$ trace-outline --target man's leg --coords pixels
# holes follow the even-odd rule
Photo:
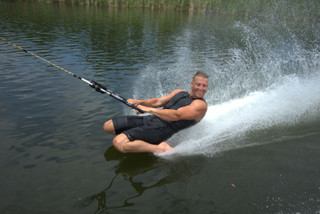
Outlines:
[[[114,138],[113,143],[114,147],[119,151],[123,153],[136,153],[143,152],[162,153],[168,151],[172,149],[166,142],[163,142],[158,145],[150,144],[146,142],[141,140],[137,140],[131,141],[128,138],[125,134],[119,134]]]
[[[104,123],[103,127],[104,131],[105,131],[113,135],[117,134],[115,132],[115,131],[112,119]]]

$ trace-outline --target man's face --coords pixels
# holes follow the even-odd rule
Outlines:
[[[191,83],[191,89],[190,96],[196,98],[203,98],[208,88],[208,80],[207,78],[203,78],[198,76],[196,76]]]

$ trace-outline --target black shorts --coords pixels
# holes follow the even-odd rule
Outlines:
[[[172,136],[175,132],[170,126],[158,118],[154,116],[123,116],[112,119],[115,131],[117,135],[123,132],[127,136],[130,141],[138,140],[142,140],[151,144],[158,144]]]

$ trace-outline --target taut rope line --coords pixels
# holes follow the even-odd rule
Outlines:
[[[123,103],[130,107],[135,109],[142,113],[144,113],[145,112],[133,104],[129,103],[125,98],[115,93],[114,93],[101,84],[98,83],[94,81],[89,81],[65,69],[41,57],[7,40],[1,37],[0,38],[1,40],[25,52],[49,64],[61,70],[86,83],[97,91],[103,94],[106,94]]]

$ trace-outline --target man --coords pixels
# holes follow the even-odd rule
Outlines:
[[[175,133],[183,129],[191,126],[197,123],[204,117],[207,110],[207,104],[203,98],[208,88],[208,75],[203,72],[198,71],[194,76],[191,85],[190,93],[184,91],[180,89],[174,90],[169,94],[159,98],[153,98],[145,100],[140,100],[128,99],[128,102],[135,105],[145,112],[152,114],[147,116],[125,116],[114,118],[106,122],[103,127],[105,131],[117,136],[113,140],[114,147],[121,152],[125,153],[130,152],[146,152],[161,153],[173,149],[164,141],[170,137]],[[164,107],[161,109],[157,108],[159,107]]]

